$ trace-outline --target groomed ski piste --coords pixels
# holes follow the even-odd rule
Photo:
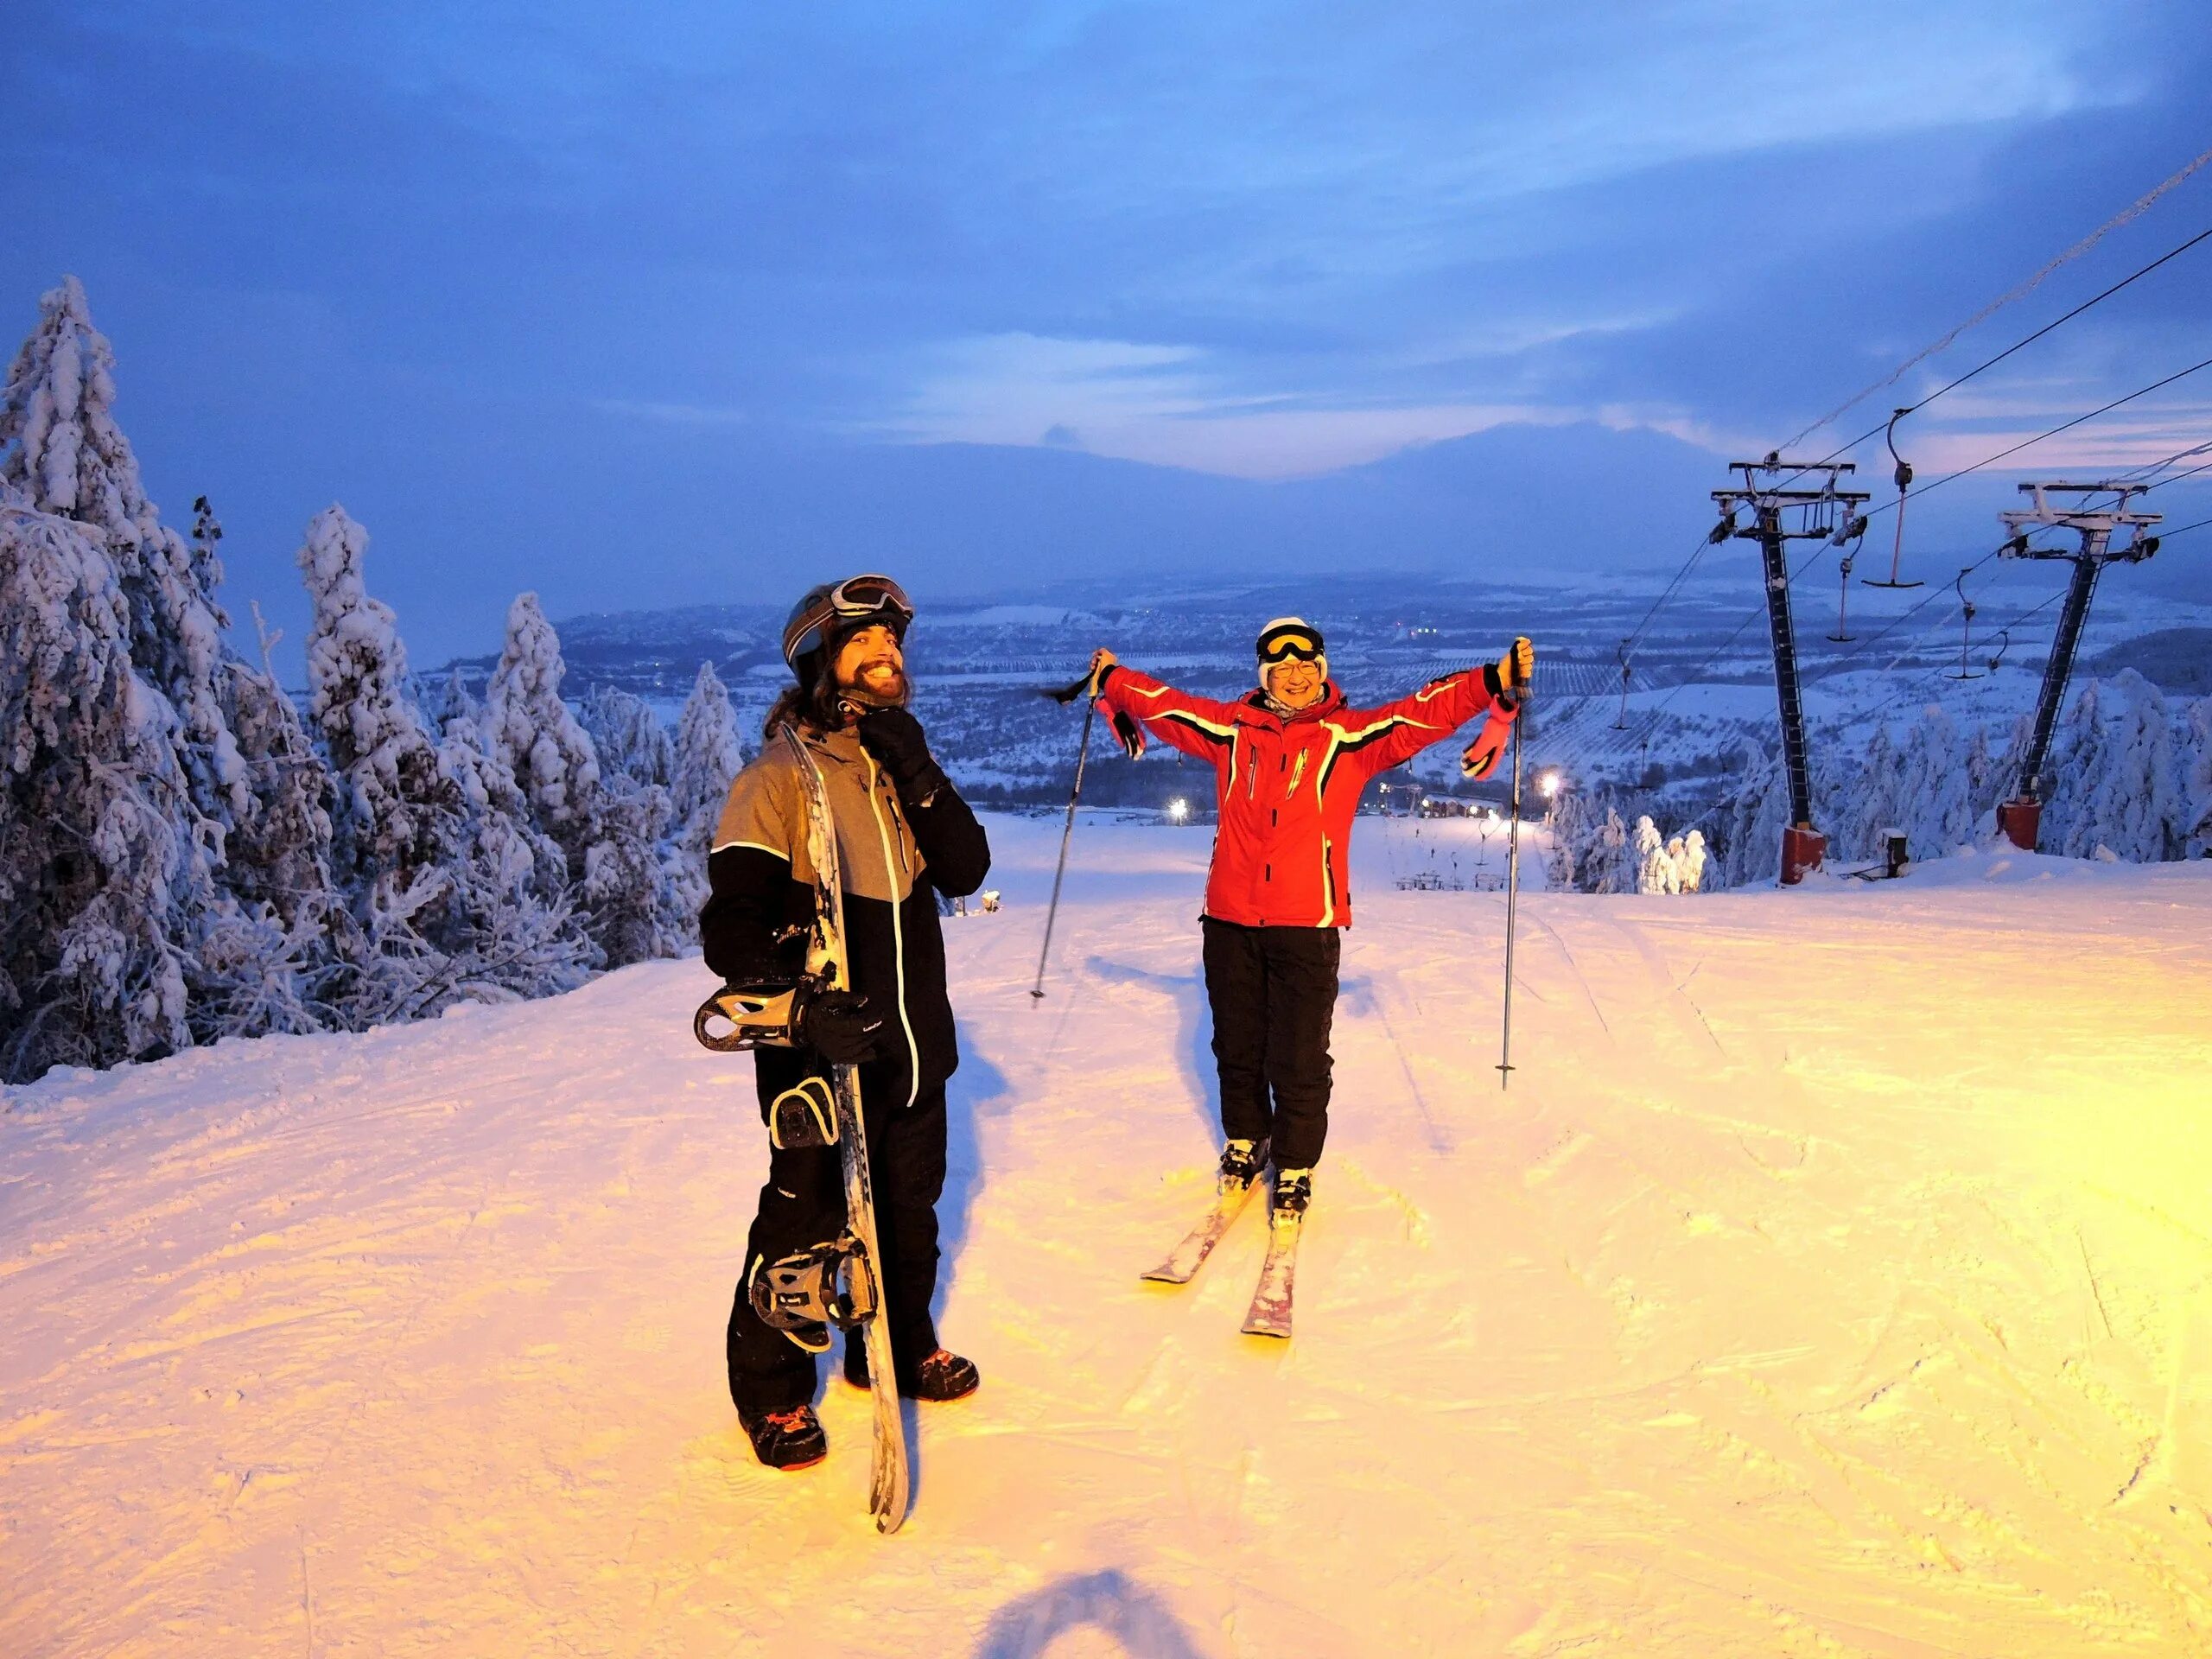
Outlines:
[[[911,1518],[888,1540],[868,1519],[868,1400],[828,1382],[829,1460],[796,1475],[754,1464],[724,1391],[721,1331],[766,1154],[746,1061],[696,1047],[688,1020],[710,982],[696,960],[630,968],[565,997],[365,1034],[252,1040],[7,1091],[0,1128],[0,1653],[48,1655],[2183,1655],[2212,1645],[2212,865],[2135,868],[1982,851],[1929,862],[1902,880],[1668,899],[1523,893],[1512,1089],[1497,1086],[1502,894],[1392,887],[1415,825],[1363,820],[1336,1043],[1337,1109],[1300,1255],[1294,1339],[1239,1335],[1267,1230],[1255,1203],[1188,1287],[1139,1281],[1204,1209],[1217,1142],[1196,935],[1206,832],[1087,819],[1079,828],[1045,1001],[1029,997],[1058,824],[993,819],[1003,911],[946,923],[966,1062],[956,1080],[941,1330],[985,1375],[971,1401],[907,1409],[917,1453]]]

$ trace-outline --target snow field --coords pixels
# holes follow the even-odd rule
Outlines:
[[[2205,1124],[2212,866],[2108,867],[2024,856],[1945,859],[1902,882],[1659,899],[1535,893],[1523,902],[1512,1090],[1495,1074],[1502,894],[1395,891],[1411,836],[1471,829],[1363,819],[1336,1042],[1338,1109],[1301,1257],[1298,1334],[1287,1346],[1236,1333],[1263,1240],[1251,1212],[1187,1288],[1137,1281],[1204,1207],[1217,1136],[1195,936],[1205,832],[1084,822],[1042,1003],[1029,996],[1058,823],[993,818],[1004,911],[945,924],[966,1060],[956,1082],[941,1330],[986,1376],[974,1400],[919,1408],[915,1510],[890,1541],[868,1524],[866,1397],[828,1382],[829,1462],[792,1476],[754,1465],[723,1390],[721,1334],[766,1154],[746,1065],[697,1049],[686,1027],[709,981],[696,961],[636,966],[563,998],[349,1037],[269,1038],[6,1091],[0,1149],[0,1653],[1143,1654],[2181,1654],[2212,1636],[2212,1133]]]

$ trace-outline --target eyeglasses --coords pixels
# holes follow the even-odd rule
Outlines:
[[[1285,634],[1270,640],[1261,653],[1261,662],[1272,666],[1292,658],[1309,663],[1318,660],[1325,653],[1319,642],[1304,635]]]
[[[901,587],[892,578],[876,573],[851,577],[807,594],[795,608],[786,623],[783,641],[785,661],[791,662],[822,645],[827,625],[838,619],[851,620],[891,612],[898,618],[897,627],[900,630],[913,619],[913,605]]]

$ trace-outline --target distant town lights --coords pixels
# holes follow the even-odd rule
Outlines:
[[[1169,821],[1175,823],[1182,823],[1187,820],[1190,810],[1187,801],[1180,798],[1175,798],[1168,803],[1166,811]]]

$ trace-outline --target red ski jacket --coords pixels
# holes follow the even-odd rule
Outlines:
[[[1372,709],[1351,709],[1332,680],[1315,704],[1287,716],[1272,710],[1261,692],[1233,703],[1194,696],[1118,664],[1109,670],[1099,696],[1110,713],[1126,716],[1176,749],[1211,762],[1216,770],[1218,822],[1205,903],[1205,915],[1242,925],[1348,926],[1352,922],[1346,854],[1358,799],[1370,779],[1444,740],[1475,715],[1494,709],[1493,718],[1510,719],[1513,714],[1494,694],[1495,669],[1477,668],[1438,679],[1408,696]]]

